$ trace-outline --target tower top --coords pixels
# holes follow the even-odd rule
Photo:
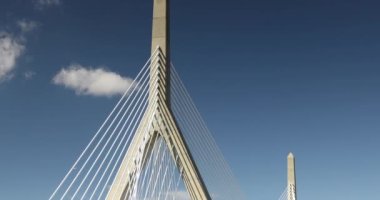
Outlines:
[[[295,178],[295,158],[293,154],[293,153],[290,152],[288,155],[287,160],[288,179],[288,184],[295,184],[296,179]]]
[[[169,15],[170,11],[169,6],[169,0],[154,0],[153,12],[152,35],[151,58],[152,58],[150,70],[150,94],[149,101],[157,106],[157,102],[161,102],[169,105],[170,97],[170,38],[169,27],[170,23],[169,20],[170,16]],[[159,91],[162,95],[157,95]]]
[[[156,50],[157,47],[159,47],[161,51],[161,52],[166,58],[167,63],[171,63],[169,61],[170,54],[169,56],[170,50],[170,33],[169,29],[170,23],[170,17],[169,0],[154,0],[153,14],[152,35],[152,45],[151,49],[152,53]]]
[[[290,152],[288,155],[287,160],[287,174],[288,196],[288,200],[295,200],[297,199],[296,194],[296,177],[295,162],[295,158],[293,154],[293,153]]]

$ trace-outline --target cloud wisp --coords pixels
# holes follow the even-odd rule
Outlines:
[[[61,4],[61,0],[35,0],[34,2],[37,9],[42,9],[46,7],[48,7],[57,6]]]
[[[25,76],[23,77],[27,80],[29,80],[33,79],[36,74],[36,72],[32,71],[26,71],[23,75]]]
[[[29,20],[23,19],[18,21],[17,20],[17,25],[18,25],[22,32],[23,33],[27,33],[35,30],[39,25],[37,22]]]
[[[11,78],[12,77],[11,73],[14,68],[15,68],[16,64],[17,61],[22,54],[25,48],[25,47],[17,38],[10,34],[5,32],[0,32],[0,82]]]
[[[20,31],[19,33],[14,33],[6,31],[0,30],[0,84],[5,81],[13,78],[15,73],[12,73],[18,61],[22,55],[25,51],[27,38],[26,37],[27,33],[34,31],[40,26],[40,23],[32,20],[24,19],[16,21],[15,25],[17,26]],[[38,8],[42,8],[47,7],[56,6],[61,4],[61,0],[33,0],[34,5]],[[25,72],[24,77],[29,80],[35,75],[35,73]]]
[[[53,83],[57,85],[61,85],[69,89],[74,90],[77,95],[105,96],[109,97],[123,94],[133,83],[133,79],[127,77],[123,77],[116,73],[112,72],[100,67],[98,68],[85,67],[78,64],[74,64],[62,69],[55,75],[53,79]]]

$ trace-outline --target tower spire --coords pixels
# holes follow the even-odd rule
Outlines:
[[[294,154],[290,152],[288,155],[287,160],[287,174],[288,180],[287,178],[288,192],[288,200],[296,200],[296,185],[295,160]]]
[[[152,35],[152,50],[151,48],[152,54],[153,54],[157,47],[160,47],[163,55],[165,55],[167,61],[171,61],[169,60],[170,46],[170,36],[169,38],[170,33],[169,29],[170,25],[170,17],[169,0],[154,0],[153,14]]]
[[[151,57],[155,58],[158,53],[160,59],[152,60],[152,65],[150,69],[150,74],[151,78],[150,85],[150,100],[156,102],[157,102],[159,97],[163,101],[169,106],[170,92],[170,32],[170,5],[169,0],[154,0],[153,14],[152,31]],[[157,96],[156,88],[153,87],[156,83],[159,91],[161,92],[162,98]]]

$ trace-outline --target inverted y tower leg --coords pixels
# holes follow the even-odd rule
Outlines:
[[[107,195],[106,200],[127,200],[133,191],[136,177],[140,170],[144,168],[147,160],[152,152],[153,146],[159,137],[163,138],[179,171],[186,188],[189,193],[192,200],[212,200],[194,161],[184,139],[170,108],[170,72],[169,15],[169,0],[154,0],[153,22],[152,33],[152,60],[150,68],[150,76],[149,105],[140,123],[124,158]]]
[[[295,158],[293,154],[291,153],[290,152],[287,158],[287,163],[288,165],[287,170],[288,182],[287,180],[288,188],[288,200],[297,200],[296,191],[296,183],[295,166]]]

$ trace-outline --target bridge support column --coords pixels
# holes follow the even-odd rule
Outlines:
[[[160,137],[163,138],[180,173],[185,186],[192,200],[211,200],[210,196],[192,156],[175,118],[170,108],[170,74],[169,27],[169,0],[154,0],[152,42],[152,59],[150,67],[149,103],[144,115],[128,149],[106,198],[108,200],[128,200],[137,181],[136,174],[139,174],[139,170],[143,169],[149,157],[152,153],[153,145]]]
[[[296,193],[296,180],[295,163],[295,158],[293,154],[291,153],[289,153],[287,159],[287,177],[288,177],[287,181],[288,189],[288,200],[297,200]]]

